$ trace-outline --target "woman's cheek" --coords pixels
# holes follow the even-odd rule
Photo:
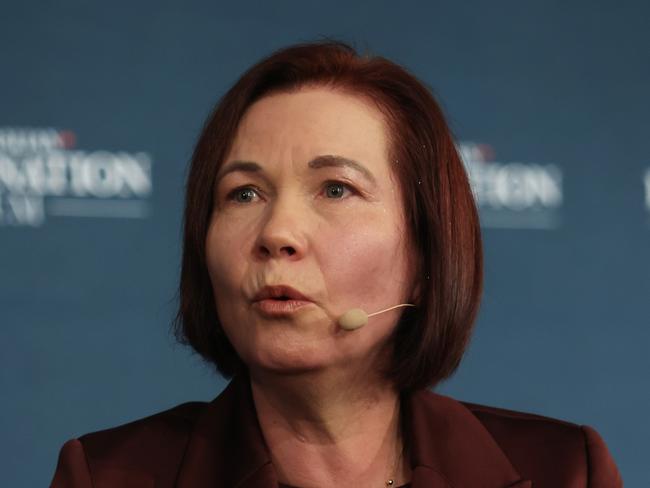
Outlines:
[[[397,259],[398,248],[397,243],[398,237],[393,229],[387,229],[381,225],[364,224],[358,223],[354,231],[337,232],[334,236],[323,238],[322,254],[323,258],[321,268],[324,274],[329,296],[349,306],[361,306],[362,302],[367,306],[375,304],[381,300],[381,294],[386,292],[386,281],[398,277],[387,274],[393,270],[393,260]]]
[[[209,275],[214,292],[218,291],[222,302],[228,303],[233,295],[240,289],[243,271],[245,267],[245,263],[241,244],[237,240],[232,238],[232,233],[219,231],[218,227],[210,229],[208,234],[206,254]]]

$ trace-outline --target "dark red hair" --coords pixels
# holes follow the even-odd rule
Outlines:
[[[254,102],[272,93],[293,91],[306,86],[326,86],[371,100],[385,116],[390,136],[390,161],[402,191],[406,223],[416,252],[416,278],[420,292],[417,307],[405,308],[393,335],[394,355],[388,374],[402,392],[434,385],[452,374],[459,365],[470,338],[480,301],[483,269],[482,247],[478,214],[466,172],[441,109],[428,89],[415,77],[403,68],[384,58],[357,54],[354,49],[343,43],[328,41],[290,46],[276,52],[251,67],[222,98],[206,121],[193,153],[186,188],[182,266],[179,291],[179,309],[174,323],[178,339],[190,345],[228,378],[245,367],[223,332],[218,319],[206,263],[205,242],[211,215],[215,176],[228,153],[243,115]]]

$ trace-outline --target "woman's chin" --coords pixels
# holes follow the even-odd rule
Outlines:
[[[361,336],[342,333],[335,327],[324,324],[320,327],[309,327],[289,322],[285,323],[279,322],[256,324],[245,334],[238,335],[235,328],[229,336],[240,356],[250,369],[256,369],[285,374],[295,374],[320,371],[330,368],[348,368],[360,362],[366,362],[373,356],[379,345],[372,334]]]
[[[294,350],[290,351],[284,350],[281,351],[275,350],[273,351],[260,351],[252,361],[249,367],[260,369],[278,374],[298,374],[318,371],[335,364],[335,358],[322,353],[305,351],[298,351]]]

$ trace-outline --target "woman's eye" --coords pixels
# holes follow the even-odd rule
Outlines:
[[[255,189],[251,187],[242,187],[234,190],[230,192],[227,196],[227,200],[232,200],[238,203],[248,203],[254,200],[257,193]]]
[[[229,192],[226,197],[226,201],[232,201],[239,204],[244,204],[253,202],[259,195],[258,191],[255,187],[248,186],[237,188]],[[325,184],[324,188],[328,199],[340,199],[345,198],[346,192],[354,192],[353,188],[349,185],[338,181],[330,181]]]
[[[349,185],[339,182],[334,181],[326,183],[326,193],[329,198],[338,199],[342,198],[346,190],[350,191],[351,187]]]

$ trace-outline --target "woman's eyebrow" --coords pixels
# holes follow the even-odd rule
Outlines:
[[[342,156],[332,155],[324,155],[316,157],[309,162],[308,167],[316,169],[326,167],[348,167],[360,173],[371,183],[375,186],[376,181],[372,173],[368,169],[358,162],[354,160]]]
[[[376,179],[368,169],[358,162],[346,157],[334,155],[320,155],[309,161],[308,166],[313,169],[318,169],[326,167],[348,167],[358,172],[372,184],[376,186]],[[221,168],[216,177],[217,182],[229,173],[238,171],[252,173],[263,173],[263,169],[258,163],[251,161],[241,161],[237,160],[232,162]]]
[[[216,182],[218,182],[226,175],[230,173],[239,171],[243,172],[254,173],[259,173],[263,172],[263,169],[258,163],[250,161],[234,161],[221,168],[216,177]]]

